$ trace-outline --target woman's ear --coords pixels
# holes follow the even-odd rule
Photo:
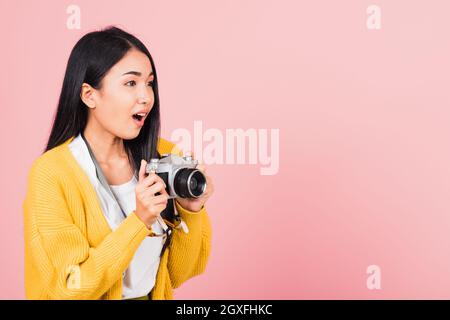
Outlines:
[[[81,88],[80,97],[86,106],[92,109],[95,109],[96,105],[94,97],[94,88],[92,88],[89,84],[85,83],[83,83]]]

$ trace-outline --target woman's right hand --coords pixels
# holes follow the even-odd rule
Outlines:
[[[141,160],[141,163],[139,173],[139,182],[135,189],[136,199],[136,215],[144,222],[148,229],[151,229],[152,224],[156,221],[161,212],[166,208],[169,196],[165,190],[166,186],[164,182],[157,174],[152,172],[147,177],[145,172],[147,163],[145,160]],[[160,193],[159,196],[155,194]]]

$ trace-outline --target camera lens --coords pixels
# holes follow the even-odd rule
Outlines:
[[[182,198],[195,198],[199,197],[203,194],[206,189],[206,178],[200,170],[188,168],[183,168],[178,171],[175,176],[174,181],[174,187],[176,194]]]
[[[189,188],[192,190],[195,190],[196,189],[198,184],[196,179],[193,177],[191,177]]]

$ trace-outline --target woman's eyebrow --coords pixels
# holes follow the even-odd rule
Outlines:
[[[143,74],[142,73],[137,71],[130,71],[128,72],[127,72],[123,74],[122,75],[122,76],[130,74],[135,75],[139,77]],[[154,74],[153,71],[149,74],[149,77]]]

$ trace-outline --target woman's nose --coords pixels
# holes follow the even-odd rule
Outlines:
[[[145,105],[150,103],[150,97],[142,97],[138,99],[138,103],[140,104],[144,104]]]
[[[150,93],[149,92],[148,88],[146,86],[146,88],[139,91],[138,94],[138,102],[139,104],[143,104],[145,105],[150,103],[152,98]]]

